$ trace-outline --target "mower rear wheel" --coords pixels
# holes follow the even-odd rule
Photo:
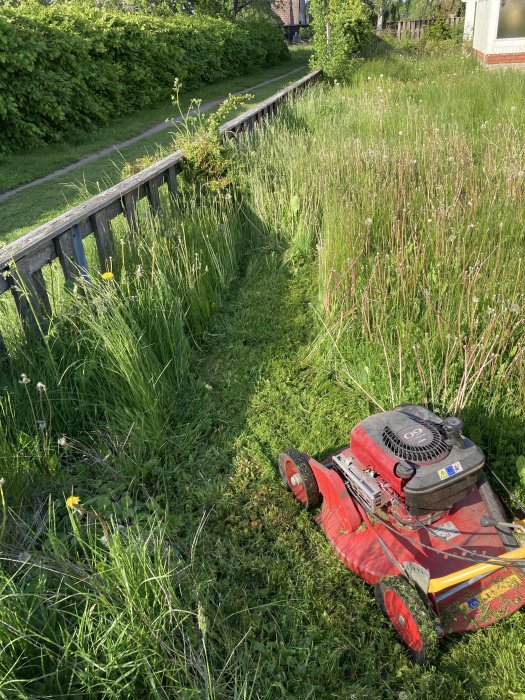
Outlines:
[[[421,664],[431,659],[437,651],[438,640],[435,617],[422,598],[420,593],[404,578],[400,576],[387,576],[377,583],[375,587],[375,599],[381,609],[398,634],[409,651],[414,661]]]
[[[289,451],[280,453],[278,458],[280,474],[284,484],[287,489],[292,492],[297,499],[306,510],[310,510],[316,507],[321,502],[321,498],[316,479],[312,470],[306,458],[297,449],[290,449]]]

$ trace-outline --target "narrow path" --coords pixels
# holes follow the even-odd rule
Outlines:
[[[92,154],[83,157],[67,166],[58,169],[44,176],[19,186],[9,191],[0,194],[0,203],[25,190],[52,180],[77,168],[90,163],[136,143],[142,139],[163,131],[181,121],[182,117],[177,117],[168,121],[163,121],[135,136],[122,142],[101,149]],[[233,94],[245,94],[283,79],[304,69],[304,66],[299,66],[293,70],[239,91]],[[200,107],[199,112],[207,112],[219,106],[226,96],[203,103]],[[192,115],[196,114],[197,110],[193,110],[188,113]]]

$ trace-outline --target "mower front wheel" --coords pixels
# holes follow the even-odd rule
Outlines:
[[[280,453],[278,459],[280,475],[286,488],[293,493],[297,499],[306,510],[310,510],[316,507],[321,501],[321,497],[315,476],[306,458],[297,449],[291,449],[286,452]]]
[[[414,661],[421,664],[432,659],[437,650],[438,642],[436,627],[436,620],[418,592],[406,579],[400,576],[387,576],[377,583],[375,587],[375,595],[376,601],[386,617],[395,629],[410,653]]]

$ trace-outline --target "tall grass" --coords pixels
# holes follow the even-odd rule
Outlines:
[[[308,93],[257,147],[256,168],[250,177],[257,210],[289,239],[292,256],[308,255],[314,245],[317,249],[320,320],[323,326],[320,345],[338,367],[340,379],[380,408],[387,408],[405,400],[427,401],[441,410],[460,411],[474,402],[514,413],[525,397],[523,260],[525,197],[525,153],[521,137],[525,124],[523,105],[524,75],[511,71],[487,72],[471,59],[453,55],[441,58],[391,53],[365,61],[349,85],[322,86]]]
[[[174,457],[184,428],[177,429],[177,415],[185,399],[180,386],[189,373],[189,360],[230,283],[237,275],[250,238],[244,216],[229,194],[212,198],[203,193],[198,202],[182,195],[176,203],[166,203],[160,219],[143,208],[133,238],[123,220],[114,226],[115,252],[107,271],[93,269],[89,280],[67,288],[60,287],[58,270],[48,273],[48,281],[55,294],[55,313],[47,338],[26,345],[14,320],[14,308],[4,308],[11,361],[3,367],[0,406],[0,452],[3,506],[0,635],[0,697],[75,697],[86,692],[90,697],[127,698],[150,692],[155,697],[172,697],[176,691],[195,698],[207,688],[207,697],[214,697],[214,659],[207,656],[201,604],[191,566],[190,543],[176,548],[166,534],[171,524],[168,489],[180,467]],[[67,512],[65,497],[79,492],[83,504]]]

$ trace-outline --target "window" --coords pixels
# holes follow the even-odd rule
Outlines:
[[[500,5],[497,38],[501,39],[518,38],[525,37],[525,0],[500,0]]]

